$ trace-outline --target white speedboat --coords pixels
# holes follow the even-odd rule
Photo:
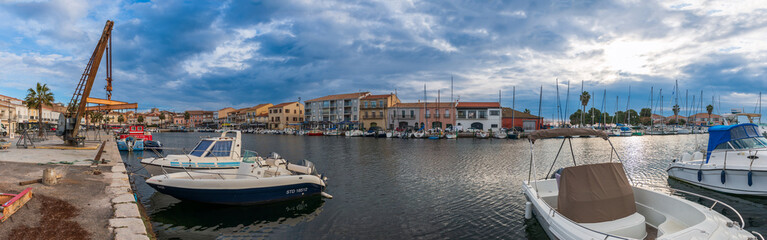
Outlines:
[[[622,126],[624,127],[620,127],[620,136],[632,136],[633,132],[631,131],[630,127]]]
[[[448,139],[455,139],[457,138],[457,134],[454,132],[446,132],[445,134],[445,138]]]
[[[422,131],[416,131],[418,132],[414,132],[412,136],[414,138],[424,138],[426,136],[424,132]]]
[[[759,133],[757,124],[746,123],[736,125],[714,126],[709,128],[709,137],[708,146],[705,153],[698,151],[691,153],[683,153],[679,159],[674,159],[667,170],[669,177],[677,179],[706,188],[727,193],[748,195],[767,196],[767,140]]]
[[[572,166],[558,170],[551,179],[540,179],[535,172],[537,159],[533,157],[533,147],[536,140],[544,138],[564,137],[563,141],[569,141],[574,136],[597,136],[609,141],[607,133],[590,129],[566,128],[560,129],[539,130],[528,135],[531,146],[530,171],[528,180],[523,182],[523,192],[527,199],[525,217],[530,218],[534,214],[545,231],[551,239],[757,239],[754,235],[743,229],[744,223],[739,213],[724,203],[701,195],[691,194],[712,201],[715,206],[725,207],[739,217],[740,222],[735,222],[716,211],[711,210],[714,206],[704,206],[672,194],[686,191],[670,189],[659,191],[633,185],[626,173],[618,155],[617,162],[612,162],[612,152],[618,153],[610,142],[610,162]]]
[[[166,156],[151,158],[145,158],[140,161],[150,175],[157,175],[166,173],[177,172],[188,170],[210,170],[233,169],[237,168],[242,160],[241,151],[241,131],[224,131],[219,137],[203,138],[195,147],[191,152],[177,155],[171,154]],[[230,137],[226,135],[229,133],[235,133],[236,137]]]
[[[475,138],[484,139],[491,137],[489,136],[491,135],[487,132],[483,131],[479,131],[475,133]]]
[[[232,205],[245,205],[266,203],[320,195],[330,198],[333,197],[323,192],[326,187],[325,178],[317,173],[312,163],[306,160],[304,165],[293,164],[273,153],[269,158],[263,159],[254,154],[245,157],[239,169],[233,169],[203,172],[199,171],[178,172],[154,176],[146,180],[146,183],[158,191],[181,200],[186,200],[206,203]]]
[[[501,130],[498,131],[493,133],[493,137],[499,139],[503,139],[507,138],[507,135],[505,131]]]

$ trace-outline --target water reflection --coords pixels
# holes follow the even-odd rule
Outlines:
[[[309,137],[243,134],[243,148],[265,154],[273,151],[292,161],[307,159],[315,163],[319,172],[329,177],[327,192],[336,198],[319,202],[305,200],[306,207],[290,211],[290,204],[273,207],[224,207],[182,202],[163,194],[157,194],[139,178],[135,178],[141,200],[147,207],[160,239],[262,238],[277,239],[358,239],[403,238],[442,239],[447,238],[462,239],[485,238],[518,239],[545,239],[546,235],[535,220],[525,221],[523,216],[525,199],[521,191],[521,183],[528,178],[530,144],[525,140],[472,139],[447,140],[350,138],[340,137]],[[747,223],[746,229],[766,232],[764,210],[767,206],[764,199],[727,195],[668,180],[665,170],[671,160],[684,151],[690,151],[704,141],[703,137],[692,135],[665,136],[619,137],[611,139],[633,180],[638,183],[675,187],[719,199],[740,211]],[[572,142],[578,164],[602,162],[610,159],[610,145],[600,138],[574,138]],[[562,139],[544,139],[536,141],[535,152],[538,178],[549,170]],[[214,133],[158,133],[153,136],[171,148],[192,148],[201,137]],[[553,169],[572,165],[572,158],[567,143]],[[123,154],[130,169],[140,168],[136,154]]]
[[[152,220],[154,229],[158,234],[158,238],[205,239],[217,238],[222,239],[230,239],[260,237],[265,237],[274,228],[281,225],[292,226],[305,221],[310,221],[322,212],[322,207],[324,200],[319,197],[313,197],[283,202],[262,205],[246,206],[232,206],[214,205],[185,201],[179,201],[160,194],[152,198],[154,211],[150,216]]]

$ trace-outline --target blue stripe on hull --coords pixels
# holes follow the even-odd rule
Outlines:
[[[161,193],[169,195],[181,200],[186,200],[207,203],[230,205],[246,205],[259,204],[294,199],[316,195],[322,193],[322,186],[317,184],[307,183],[272,187],[243,189],[196,189],[173,187],[159,185],[148,182],[146,183]]]

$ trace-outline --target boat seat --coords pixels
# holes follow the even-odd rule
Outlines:
[[[601,222],[595,223],[582,223],[581,225],[588,228],[601,232],[619,236],[637,239],[644,239],[646,235],[645,217],[637,212],[626,217],[610,221]]]
[[[698,151],[697,151],[692,154],[692,160],[702,160],[704,157],[703,153],[702,153]]]

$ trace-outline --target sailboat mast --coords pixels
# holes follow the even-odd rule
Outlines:
[[[569,105],[569,102],[570,80],[568,80],[567,85],[566,103],[565,106],[564,114],[567,114]],[[565,116],[563,116],[563,124],[566,120],[565,119]],[[569,124],[572,125],[572,123]]]
[[[631,121],[629,112],[630,108],[630,102],[631,86],[629,86],[628,99],[627,98],[626,113],[627,117],[626,120],[626,124],[631,124],[630,119]]]
[[[556,84],[557,102],[557,121],[561,124],[562,119],[561,106],[559,89],[558,78],[556,80]]]
[[[512,130],[515,131],[516,129],[514,125],[515,125],[515,111],[517,111],[513,108],[515,108],[515,86],[513,86],[513,90],[512,105]]]
[[[538,115],[539,119],[541,119],[541,122],[539,124],[543,125],[541,114],[542,98],[542,84],[540,88],[539,98],[539,102]],[[538,127],[539,126],[536,126],[536,130]]]
[[[653,97],[654,91],[654,87],[651,86],[650,105],[650,112],[651,128],[654,127],[654,120],[652,118],[654,106],[653,99],[654,101],[654,95]]]

